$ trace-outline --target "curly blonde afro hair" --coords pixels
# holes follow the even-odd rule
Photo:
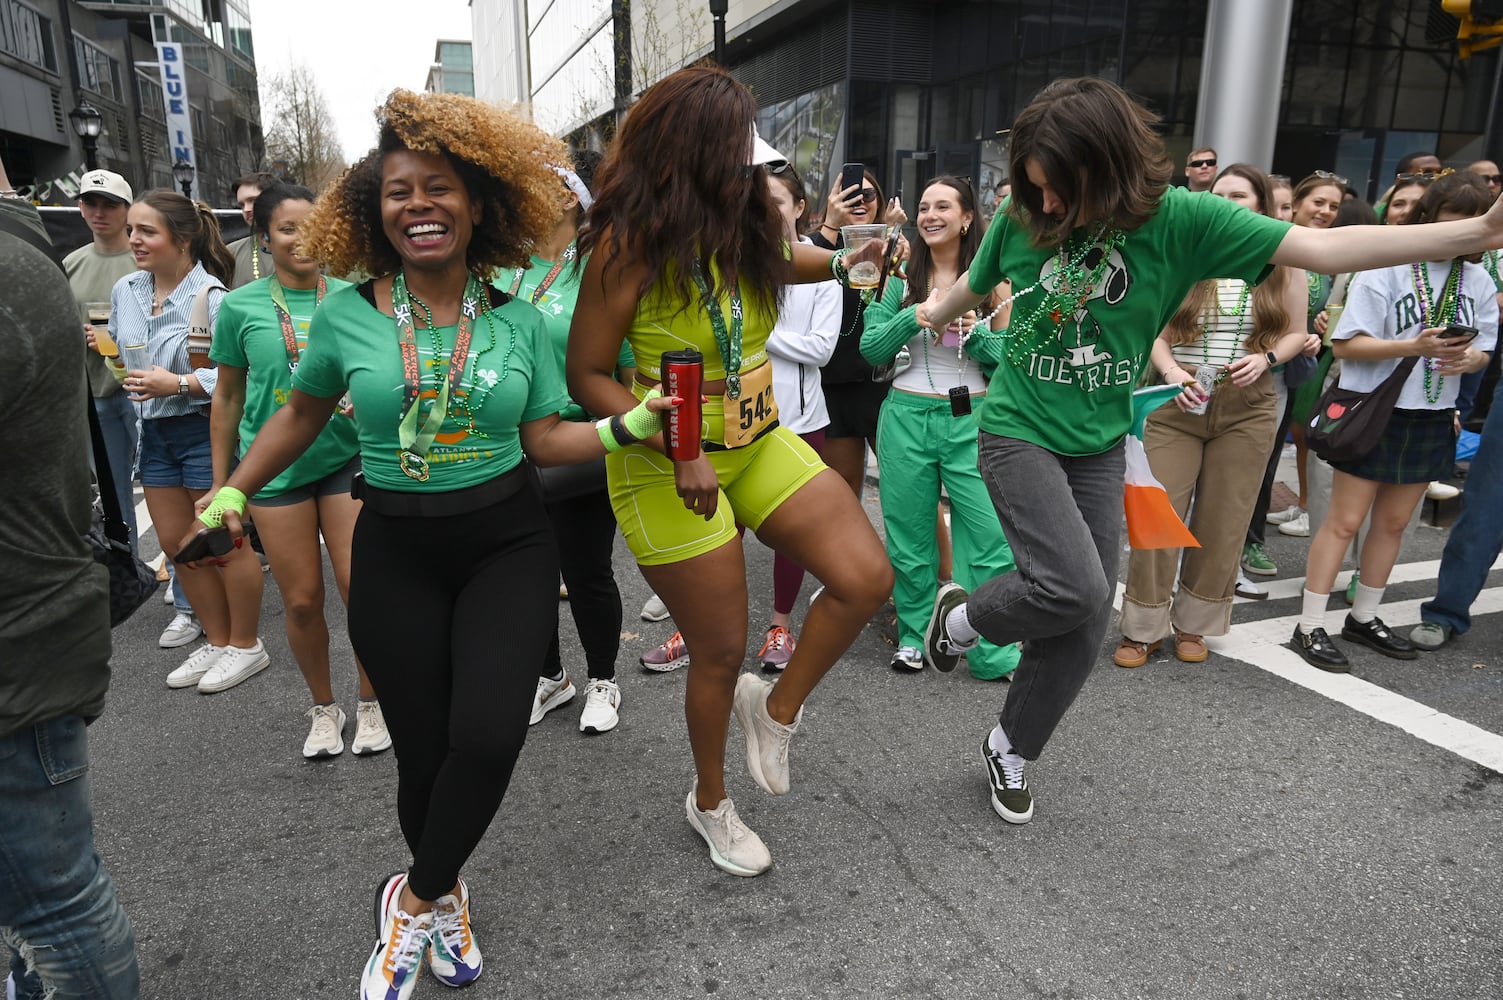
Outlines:
[[[397,88],[377,111],[379,143],[322,194],[303,224],[303,252],[325,264],[331,273],[379,276],[396,272],[403,263],[384,232],[381,216],[382,164],[387,153],[404,149],[446,156],[451,161],[473,200],[481,206],[481,217],[467,249],[467,267],[483,277],[499,269],[527,266],[533,247],[550,235],[563,213],[564,194],[560,178],[550,165],[569,165],[567,146],[530,123],[473,98],[452,94],[420,94]]]

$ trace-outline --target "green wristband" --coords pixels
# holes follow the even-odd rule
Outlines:
[[[206,527],[217,528],[222,526],[224,512],[233,511],[243,518],[248,500],[245,494],[236,488],[225,486],[216,493],[211,503],[198,518]]]
[[[651,400],[662,396],[660,389],[654,388],[648,392],[636,407],[621,416],[627,433],[639,441],[660,433],[663,429],[663,422],[661,414],[648,408],[647,403]]]

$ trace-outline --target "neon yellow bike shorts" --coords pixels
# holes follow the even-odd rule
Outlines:
[[[627,544],[640,565],[660,565],[683,561],[715,550],[736,536],[738,523],[755,531],[784,501],[825,468],[821,458],[797,434],[779,425],[742,448],[704,452],[715,469],[720,489],[715,513],[709,520],[688,510],[676,490],[673,462],[660,452],[637,444],[606,455],[610,502]]]

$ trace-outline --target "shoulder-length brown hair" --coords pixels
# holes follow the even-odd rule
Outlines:
[[[1289,268],[1280,266],[1252,290],[1250,297],[1253,325],[1244,342],[1247,352],[1260,354],[1272,349],[1274,345],[1291,327],[1291,319],[1283,303],[1292,273]],[[1172,346],[1181,346],[1199,339],[1207,325],[1214,321],[1219,304],[1215,280],[1196,283],[1168,323]],[[1247,180],[1259,199],[1258,213],[1277,218],[1272,195],[1273,188],[1267,174],[1252,164],[1235,163],[1218,173],[1216,181],[1229,174]]]
[[[1013,189],[1009,213],[1033,234],[1036,246],[1058,247],[1075,228],[1088,221],[1132,231],[1153,216],[1175,170],[1155,127],[1162,120],[1110,81],[1090,77],[1061,79],[1045,87],[1019,115],[1011,132],[1010,165]],[[1028,178],[1027,163],[1035,160],[1065,208],[1062,219],[1044,214],[1042,190]]]
[[[1487,212],[1494,200],[1487,183],[1478,175],[1467,172],[1456,172],[1439,177],[1430,183],[1405,222],[1410,225],[1434,222],[1439,214],[1447,212],[1465,216],[1477,216]]]
[[[475,99],[453,94],[420,94],[400,89],[393,91],[377,113],[379,125],[378,145],[351,167],[320,197],[299,230],[306,235],[302,249],[337,274],[362,272],[376,277],[396,272],[403,263],[384,232],[381,215],[381,188],[384,157],[395,150],[407,150],[444,156],[453,165],[472,201],[481,205],[481,223],[475,226],[466,253],[467,269],[483,277],[498,269],[526,265],[535,245],[549,236],[563,213],[563,189],[550,164],[568,164],[567,150],[562,142],[516,116]]]
[[[194,201],[171,189],[155,189],[138,197],[135,202],[147,205],[159,213],[171,238],[185,247],[192,258],[203,265],[207,272],[225,284],[231,283],[235,266],[234,257],[223,242],[217,218],[206,203]]]
[[[596,197],[578,245],[581,257],[603,245],[611,251],[609,266],[630,264],[644,270],[639,296],[661,282],[686,308],[701,298],[692,277],[695,267],[714,260],[720,276],[706,266],[703,275],[717,297],[722,283],[737,283],[743,296],[762,310],[772,310],[791,272],[785,257],[782,224],[760,168],[750,168],[756,102],[749,90],[721,68],[693,67],[675,72],[651,87],[632,108],[596,174]]]

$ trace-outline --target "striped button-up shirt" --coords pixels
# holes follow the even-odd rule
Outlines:
[[[194,372],[189,366],[187,344],[190,316],[195,297],[203,288],[216,289],[208,293],[209,329],[213,329],[221,299],[225,293],[224,285],[198,263],[169,295],[159,315],[152,315],[153,275],[143,270],[120,279],[112,289],[110,332],[125,357],[127,345],[145,344],[149,352],[150,365],[162,367],[175,374],[194,374],[203,390],[212,398],[218,375],[212,367]],[[210,398],[174,396],[153,398],[137,405],[143,419],[158,419],[202,412],[209,404]]]

